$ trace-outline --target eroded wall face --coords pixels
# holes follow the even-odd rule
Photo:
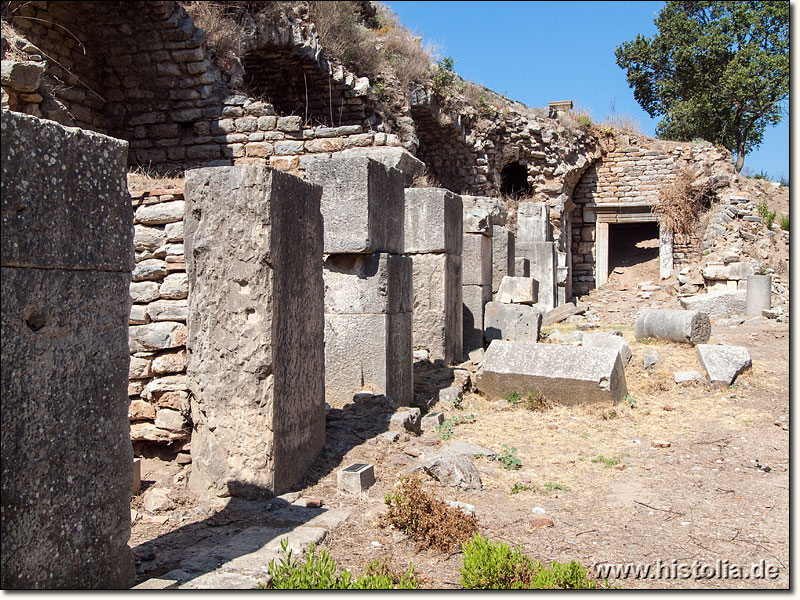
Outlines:
[[[129,280],[133,266],[131,209],[125,182],[126,143],[110,138],[3,110],[2,129],[2,588],[128,588],[134,581],[134,562],[127,544],[130,537],[129,503],[132,480],[132,455],[127,414]]]

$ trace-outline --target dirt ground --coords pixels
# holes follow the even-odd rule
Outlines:
[[[640,307],[678,307],[675,294],[661,289],[646,300],[636,295],[637,283],[650,276],[653,265],[641,264],[622,268],[611,276],[608,285],[585,298],[591,308],[585,321],[599,325],[594,331],[621,331],[634,354],[625,372],[630,398],[615,407],[594,405],[533,411],[466,392],[461,408],[442,402],[429,406],[447,417],[475,414],[475,422],[454,426],[454,440],[472,442],[500,453],[507,445],[521,462],[519,470],[507,471],[499,461],[474,460],[482,480],[482,490],[469,493],[427,479],[424,487],[441,499],[473,504],[483,535],[518,546],[541,562],[578,560],[587,566],[612,563],[715,565],[718,560],[748,568],[761,561],[778,569],[776,579],[671,578],[667,567],[662,578],[609,577],[609,584],[621,588],[789,588],[789,325],[764,318],[713,327],[711,342],[747,346],[754,365],[728,389],[712,389],[704,384],[675,384],[675,371],[703,371],[693,346],[633,338],[633,323]],[[360,574],[371,560],[386,558],[398,572],[413,563],[422,588],[458,588],[462,554],[419,549],[403,533],[379,526],[379,516],[385,512],[384,498],[398,478],[418,464],[421,453],[445,444],[430,432],[420,436],[404,433],[397,442],[386,442],[379,434],[386,430],[386,406],[361,403],[336,408],[329,413],[326,450],[297,489],[304,497],[322,497],[326,507],[353,507],[351,518],[329,534],[323,544],[339,566]],[[171,488],[175,509],[152,514],[142,509],[142,496],[134,497],[133,545],[141,580],[167,572],[199,546],[214,545],[252,524],[269,524],[269,515],[252,503],[240,501],[210,505],[199,502],[184,488],[190,466],[150,459],[144,462],[145,485]],[[336,471],[355,462],[374,463],[377,482],[358,497],[337,492]],[[415,368],[416,397],[424,401],[452,382],[452,369],[434,369],[419,362]],[[534,508],[543,508],[554,525],[532,530],[527,522]],[[643,368],[643,355],[657,351],[661,361],[649,369]],[[586,324],[564,323],[546,328],[567,333]]]

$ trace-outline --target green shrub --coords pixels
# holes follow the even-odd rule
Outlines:
[[[520,396],[518,392],[514,390],[512,390],[507,394],[506,398],[507,402],[511,404],[515,404],[519,402],[520,400]]]
[[[366,573],[354,578],[346,569],[337,575],[334,562],[325,549],[318,552],[312,542],[304,562],[300,563],[292,554],[291,549],[287,549],[289,538],[284,538],[281,542],[282,555],[277,565],[274,559],[270,561],[269,570],[272,579],[269,589],[415,589],[418,584],[412,563],[406,573],[400,576],[391,572],[385,562],[373,561],[368,565]]]
[[[443,97],[450,97],[457,88],[458,77],[454,70],[455,61],[450,57],[445,57],[437,61],[432,78],[433,90],[436,94]]]
[[[781,216],[781,220],[780,225],[782,230],[789,231],[789,215]]]
[[[774,211],[770,211],[767,203],[766,199],[758,205],[758,215],[762,218],[768,229],[771,229],[778,214]]]
[[[514,483],[510,491],[511,495],[516,494],[522,491],[527,491],[536,489],[532,487],[518,482]]]
[[[579,114],[576,118],[577,123],[583,128],[587,128],[592,125],[591,117],[585,114]]]
[[[561,484],[557,483],[547,482],[544,486],[550,491],[567,491],[570,489],[565,484]]]
[[[578,562],[572,561],[566,564],[555,562],[546,567],[522,553],[519,547],[512,549],[503,542],[493,543],[478,533],[474,538],[462,546],[464,557],[461,569],[461,585],[467,589],[594,589],[598,587],[597,582],[588,578],[588,570]]]
[[[454,426],[466,423],[474,422],[476,418],[474,414],[469,414],[467,415],[458,415],[449,419],[445,419],[442,424],[436,426],[435,433],[438,437],[444,441],[451,439],[454,435],[453,428]]]
[[[607,458],[601,455],[600,455],[590,461],[595,464],[602,463],[608,468],[614,467],[622,462],[623,455]]]
[[[522,461],[513,454],[517,451],[516,447],[509,448],[506,444],[501,444],[505,450],[501,453],[497,455],[497,460],[501,461],[505,469],[510,470],[520,469]]]

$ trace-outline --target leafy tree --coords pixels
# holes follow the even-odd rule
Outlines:
[[[740,172],[746,154],[760,145],[766,126],[779,123],[789,91],[789,1],[668,1],[654,22],[659,31],[652,39],[639,35],[632,42],[625,42],[616,49],[617,64],[627,71],[627,80],[638,102],[651,117],[664,116],[657,127],[657,135],[664,139],[684,141],[702,138],[729,149],[737,155],[736,168]]]

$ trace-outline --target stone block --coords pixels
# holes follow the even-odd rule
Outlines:
[[[726,291],[714,292],[703,294],[698,294],[679,299],[681,305],[685,310],[700,311],[705,313],[712,319],[737,315],[744,315],[746,311],[746,306],[747,290]]]
[[[497,293],[504,276],[515,276],[515,238],[514,233],[502,226],[493,225],[492,238],[492,290],[493,294]]]
[[[130,353],[170,349],[185,345],[187,340],[186,326],[181,323],[164,321],[129,327],[128,333]]]
[[[166,244],[167,240],[166,232],[161,228],[142,225],[136,225],[134,229],[134,251],[139,252],[146,251],[151,252]]]
[[[405,190],[405,223],[404,227],[405,243],[405,253],[444,253],[461,255],[463,238],[462,233],[462,203],[460,197],[448,190],[436,188],[411,188]]]
[[[188,294],[188,276],[184,273],[173,273],[166,276],[158,289],[158,295],[162,298],[167,299],[178,300],[187,298]]]
[[[325,314],[325,399],[332,405],[342,405],[351,401],[355,394],[365,389],[371,389],[374,394],[381,394],[392,398],[402,405],[410,405],[413,395],[412,313],[396,313],[392,314]]]
[[[756,273],[754,264],[743,262],[732,262],[726,265],[722,264],[709,264],[702,272],[704,278],[708,280],[745,280],[750,276]]]
[[[186,173],[185,194],[187,205],[185,232],[187,271],[192,292],[189,297],[187,382],[192,397],[192,471],[189,485],[196,493],[256,498],[284,492],[297,482],[322,448],[325,441],[322,248],[321,189],[280,171],[256,166],[199,168]]]
[[[188,304],[186,299],[181,300],[158,300],[151,303],[147,306],[147,314],[152,321],[186,321],[188,312]]]
[[[582,347],[605,347],[617,349],[620,354],[624,368],[632,358],[632,353],[628,344],[622,336],[599,332],[597,333],[583,333],[581,343]]]
[[[531,305],[538,303],[538,283],[535,279],[528,277],[520,277],[504,276],[497,292],[496,302],[511,304],[522,304]]]
[[[465,285],[462,287],[463,303],[463,350],[466,355],[474,350],[483,349],[484,341],[484,306],[491,301],[491,286]]]
[[[355,463],[337,472],[337,489],[342,492],[353,493],[357,494],[367,489],[375,483],[374,465],[362,463]]]
[[[412,257],[381,253],[330,255],[324,260],[323,269],[325,303],[325,312],[335,314],[371,314],[411,312],[413,299],[412,272]]]
[[[437,426],[441,425],[444,421],[444,417],[443,413],[439,412],[433,412],[425,415],[421,420],[421,427],[422,431],[434,431]]]
[[[160,297],[159,290],[159,284],[153,281],[143,281],[141,282],[131,282],[129,289],[130,295],[133,302],[147,303],[156,300]]]
[[[586,304],[579,302],[570,302],[550,310],[544,315],[543,324],[547,325],[563,321],[571,316],[583,314],[586,310],[588,306]]]
[[[515,252],[529,260],[531,277],[539,282],[539,304],[551,311],[556,305],[556,277],[557,273],[556,242],[531,242],[523,246],[518,239],[515,246]]]
[[[530,277],[530,262],[528,258],[523,257],[514,255],[514,271],[512,275],[522,277]],[[516,253],[516,247],[515,250]]]
[[[3,227],[0,243],[2,265],[12,267],[38,267],[52,269],[88,269],[131,272],[134,265],[132,209],[126,182],[127,142],[89,131],[64,127],[54,122],[3,109],[1,120],[0,151],[3,157],[0,175],[0,215]]]
[[[493,197],[462,195],[463,205],[477,208],[486,211],[491,215],[493,227],[506,225],[507,219],[507,211],[503,202],[499,198]]]
[[[701,364],[705,369],[712,387],[721,388],[726,388],[731,385],[739,374],[753,365],[748,351],[745,347],[721,345],[698,344],[697,353]]]
[[[553,241],[549,213],[549,208],[547,204],[543,202],[520,202],[518,206],[516,243],[518,248],[528,248],[531,243],[548,242]]]
[[[425,164],[401,147],[371,147],[367,148],[354,148],[348,149],[340,153],[343,156],[366,157],[383,164],[386,168],[395,168],[403,174],[404,186],[407,187],[411,185],[415,177],[423,173],[425,169]]]
[[[535,307],[497,302],[489,302],[485,305],[484,316],[484,337],[488,345],[494,339],[513,341],[523,341],[538,342],[542,319],[542,313]]]
[[[512,390],[524,398],[530,392],[540,391],[548,400],[566,405],[590,402],[618,403],[627,393],[624,368],[618,350],[610,348],[589,348],[561,345],[495,340],[490,345],[484,356],[482,370],[478,372],[476,385],[480,391],[490,399],[504,399]]]
[[[766,310],[770,310],[771,304],[772,275],[750,275],[746,281],[746,316],[750,317],[759,316]]]
[[[492,233],[493,223],[491,213],[486,209],[474,206],[463,206],[463,233],[480,234],[491,237]]]
[[[414,288],[413,311],[413,348],[427,350],[431,361],[443,360],[446,365],[461,362],[463,355],[463,325],[461,256],[448,254],[420,254],[413,256],[413,278]]]
[[[479,234],[468,233],[463,236],[462,261],[462,284],[467,285],[483,285],[491,287],[492,279],[492,241],[490,237]]]
[[[403,251],[404,239],[404,195],[402,174],[394,169],[388,169],[380,163],[365,157],[351,156],[346,158],[338,154],[331,157],[314,157],[307,162],[306,174],[307,180],[323,187],[321,210],[324,222],[324,252],[330,254],[345,254],[383,252],[398,254]]]
[[[163,225],[180,221],[184,219],[185,203],[183,200],[172,201],[156,204],[139,206],[136,211],[135,216],[135,223],[145,225]]]

